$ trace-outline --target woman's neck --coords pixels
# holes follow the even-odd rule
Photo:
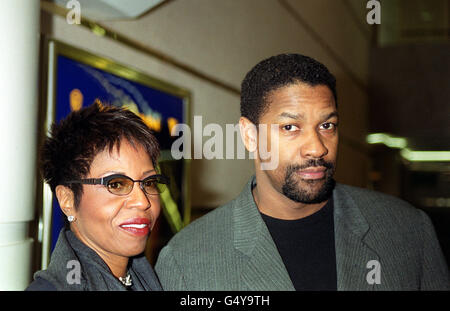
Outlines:
[[[110,270],[113,275],[117,278],[126,276],[128,263],[129,262],[129,258],[125,256],[118,256],[107,252],[98,247],[87,238],[84,237],[79,231],[76,226],[72,224],[71,226],[71,230],[80,241],[90,248],[95,251],[106,264]]]

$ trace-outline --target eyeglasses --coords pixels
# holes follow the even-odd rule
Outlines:
[[[122,196],[130,194],[133,189],[135,182],[139,182],[141,188],[146,194],[151,195],[156,195],[162,193],[166,188],[169,183],[169,178],[163,175],[153,175],[146,178],[142,180],[135,180],[125,175],[119,174],[115,174],[106,177],[66,181],[65,184],[76,183],[92,185],[102,185],[106,186],[107,190],[112,194]]]

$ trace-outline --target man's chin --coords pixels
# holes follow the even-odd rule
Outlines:
[[[303,179],[298,182],[295,186],[291,185],[284,185],[282,190],[284,195],[290,199],[296,202],[306,204],[316,204],[321,203],[327,200],[331,197],[335,184],[334,179],[327,180],[325,177],[321,179]]]
[[[299,183],[301,183],[305,184],[305,188],[306,187],[310,185],[314,187],[319,187],[325,183],[326,181],[326,177],[322,177],[324,178],[316,179],[305,179],[301,178],[299,179]]]

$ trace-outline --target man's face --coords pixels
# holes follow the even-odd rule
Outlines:
[[[331,195],[335,183],[333,179],[336,163],[338,144],[338,116],[335,101],[331,90],[325,85],[310,86],[303,83],[296,83],[274,90],[267,97],[268,107],[260,117],[259,124],[266,124],[269,129],[272,124],[277,124],[278,136],[270,131],[268,146],[274,145],[278,148],[279,158],[278,166],[272,170],[265,170],[261,172],[267,175],[269,181],[276,190],[295,202],[310,204],[326,201]],[[272,140],[278,140],[275,144]],[[278,150],[270,150],[275,153]]]

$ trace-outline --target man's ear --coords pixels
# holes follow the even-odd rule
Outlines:
[[[55,192],[58,202],[63,213],[67,216],[75,216],[74,196],[73,191],[69,188],[65,186],[61,185],[58,185],[55,190]]]
[[[257,151],[257,130],[256,125],[253,124],[250,120],[245,117],[241,116],[239,122],[240,131],[241,137],[247,150],[250,152],[254,152]]]

